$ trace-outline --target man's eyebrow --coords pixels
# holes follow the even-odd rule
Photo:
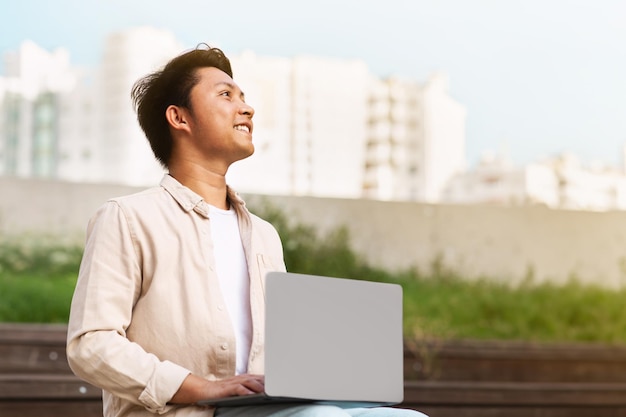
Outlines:
[[[230,82],[225,81],[221,81],[217,83],[216,82],[216,87],[222,86],[226,86],[233,90],[239,90],[240,92],[240,97],[243,98],[245,97],[245,93],[239,89],[236,85]]]

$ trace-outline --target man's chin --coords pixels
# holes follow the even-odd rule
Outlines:
[[[254,154],[255,150],[254,144],[253,146],[252,143],[248,149],[242,149],[238,157],[234,162],[240,161],[248,158]]]
[[[255,153],[255,148],[253,144],[251,144],[250,148],[247,153],[242,159],[245,159],[251,156]]]

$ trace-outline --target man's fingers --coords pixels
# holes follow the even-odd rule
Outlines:
[[[256,379],[246,380],[245,386],[254,392],[262,392],[264,389],[264,381]]]
[[[241,378],[240,383],[245,389],[249,391],[248,393],[256,393],[264,391],[264,379],[262,376],[254,375],[242,375]]]
[[[257,375],[249,375],[241,375],[221,381],[220,385],[225,396],[234,395],[240,396],[244,395],[248,395],[261,392],[264,390],[264,377]]]

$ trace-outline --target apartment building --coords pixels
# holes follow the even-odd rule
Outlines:
[[[471,170],[454,176],[445,188],[442,198],[443,202],[459,204],[524,205],[539,204],[552,208],[576,210],[590,210],[597,211],[626,209],[626,177],[622,170],[601,166],[584,166],[576,156],[571,154],[563,154],[548,158],[519,167],[515,166],[504,156],[489,153],[485,155],[480,163]]]
[[[46,51],[30,41],[23,41],[18,51],[8,54],[4,58],[5,75],[0,78],[0,174],[22,177],[58,178],[61,149],[61,104],[67,95],[77,87],[78,75],[70,65],[69,52],[61,48],[51,52]]]
[[[229,176],[239,189],[267,193],[352,198],[360,198],[367,123],[367,99],[371,76],[365,63],[359,60],[346,60],[306,56],[298,56],[293,58],[261,57],[249,51],[231,57],[235,80],[246,92],[247,101],[256,109],[254,135],[255,155],[234,165]]]
[[[6,76],[0,77],[0,174],[27,177],[55,178],[72,181],[105,182],[133,185],[154,184],[164,171],[155,160],[137,121],[130,99],[131,86],[138,78],[156,69],[183,49],[170,32],[147,27],[141,27],[109,35],[105,43],[101,66],[94,69],[82,69],[71,66],[68,51],[61,49],[49,52],[29,41],[23,42],[18,51],[5,55]]]
[[[160,68],[170,59],[182,51],[183,47],[171,32],[150,27],[140,27],[111,34],[106,39],[98,75],[97,112],[99,116],[97,121],[99,136],[96,141],[95,153],[99,156],[99,181],[136,185],[154,184],[160,180],[163,170],[154,157],[145,136],[139,127],[130,97],[131,88],[139,78]]]
[[[363,191],[363,196],[371,199],[434,202],[440,201],[444,188],[452,177],[465,170],[465,127],[466,109],[449,96],[447,76],[437,72],[424,83],[393,77],[384,80],[374,79],[369,99],[368,123]]]
[[[424,83],[393,78],[382,80],[371,73],[363,60],[302,55],[291,57],[259,56],[248,50],[235,55],[226,51],[231,59],[235,80],[245,91],[247,101],[256,109],[254,135],[255,155],[233,165],[228,175],[229,182],[241,192],[347,198],[367,198],[410,201],[438,201],[445,182],[464,167],[465,109],[448,95],[445,75],[436,74]],[[149,27],[141,27],[111,34],[105,41],[100,65],[92,70],[71,67],[67,50],[48,52],[29,42],[9,57],[7,76],[0,78],[1,113],[0,174],[56,178],[77,181],[118,183],[132,185],[151,185],[157,182],[164,171],[155,160],[137,121],[130,97],[131,86],[140,77],[161,67],[165,62],[185,49],[170,32]]]

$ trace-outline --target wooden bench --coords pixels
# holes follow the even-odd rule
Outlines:
[[[409,341],[405,342],[405,406],[418,409],[434,417],[536,416],[549,417],[626,417],[626,347],[608,346],[596,344],[542,344],[512,341],[470,341],[466,340],[436,341]]]
[[[457,341],[435,342],[407,341],[405,351],[405,400],[400,406],[421,410],[433,417],[626,417],[626,347],[618,347],[578,344],[536,344],[516,342]],[[65,354],[66,325],[38,325],[0,324],[0,417],[91,417],[102,416],[101,391],[75,377],[68,366]]]
[[[405,341],[405,379],[414,380],[513,382],[537,382],[626,383],[626,346],[611,346],[596,344],[564,343],[543,344],[515,341],[449,340],[451,341]]]
[[[73,375],[67,362],[65,351],[65,342],[67,327],[63,325],[11,324],[0,324],[0,417],[57,417],[102,416],[101,390],[84,382]]]
[[[406,381],[405,386],[405,399],[404,406],[417,409],[433,417],[591,417],[626,417],[626,384],[575,383],[489,382],[417,381]]]

